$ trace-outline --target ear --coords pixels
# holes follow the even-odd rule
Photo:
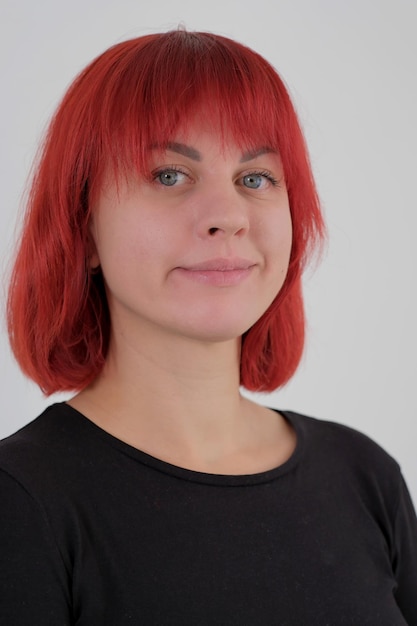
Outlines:
[[[96,270],[98,269],[100,265],[100,261],[97,253],[95,251],[95,253],[89,256],[89,266],[90,270]]]
[[[90,223],[90,227],[88,232],[87,253],[87,260],[88,266],[91,271],[97,270],[100,265],[100,260],[95,241],[93,235],[92,230],[92,226]]]

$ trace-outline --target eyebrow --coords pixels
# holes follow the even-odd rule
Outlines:
[[[197,161],[201,161],[202,157],[200,152],[194,148],[185,144],[176,142],[168,142],[166,146],[166,150],[172,151],[178,153],[191,159]]]
[[[182,143],[178,142],[168,142],[165,149],[171,151],[178,153],[191,159],[197,161],[201,161],[202,157],[201,153],[196,149],[192,147]],[[264,146],[256,149],[249,150],[242,154],[240,161],[242,163],[249,161],[255,158],[264,154],[273,153],[277,153],[272,147]]]
[[[241,163],[249,161],[255,158],[264,154],[273,153],[277,153],[277,151],[272,148],[267,146],[264,146],[257,149],[251,150],[250,150],[244,153],[243,154],[240,160]]]

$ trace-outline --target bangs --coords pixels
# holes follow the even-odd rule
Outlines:
[[[100,57],[89,67],[94,71],[97,88],[94,99],[89,99],[95,110],[87,117],[94,119],[92,143],[97,161],[95,171],[88,176],[91,183],[91,174],[100,176],[100,164],[106,163],[116,175],[137,169],[142,175],[146,174],[150,146],[165,147],[179,129],[186,131],[198,113],[202,113],[205,121],[220,129],[223,138],[232,138],[241,149],[254,149],[265,146],[282,153],[291,122],[288,112],[292,107],[284,86],[274,70],[263,58],[247,48],[227,39],[205,33],[190,33],[183,31],[174,31],[163,35],[154,35],[122,43],[112,49],[113,54],[107,56],[101,79],[96,76]],[[88,69],[85,76],[88,81]]]

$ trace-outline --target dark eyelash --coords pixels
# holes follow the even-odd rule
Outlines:
[[[257,170],[246,173],[245,176],[255,175],[259,175],[264,177],[270,181],[273,186],[279,186],[281,181],[275,178],[269,171],[261,170]]]
[[[159,168],[151,173],[152,180],[156,180],[159,175],[165,171],[174,171],[182,174],[188,176],[187,172],[180,167],[175,165],[170,165]],[[265,177],[274,186],[279,186],[281,181],[274,177],[269,171],[263,170],[256,170],[248,172],[244,176],[253,175],[259,175]]]
[[[154,181],[161,173],[168,171],[172,171],[180,173],[186,175],[184,176],[188,176],[187,172],[185,171],[180,167],[173,165],[167,165],[169,166],[164,166],[151,172],[151,176]]]

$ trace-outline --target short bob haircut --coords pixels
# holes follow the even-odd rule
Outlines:
[[[108,348],[111,324],[102,273],[91,273],[89,266],[89,224],[90,212],[109,164],[116,176],[136,169],[139,174],[147,174],[148,146],[168,144],[177,128],[184,128],[195,113],[202,110],[207,118],[221,125],[222,132],[229,132],[239,146],[250,149],[265,145],[279,152],[282,158],[293,224],[292,252],[286,280],[277,297],[260,319],[242,337],[241,364],[241,384],[249,390],[270,391],[286,383],[296,370],[303,352],[305,323],[301,286],[301,274],[306,262],[324,235],[324,226],[304,140],[295,111],[283,82],[268,62],[255,52],[234,41],[215,34],[177,30],[165,33],[148,35],[117,44],[95,59],[73,82],[52,119],[43,144],[29,193],[27,210],[10,284],[7,315],[10,340],[14,354],[24,373],[34,380],[46,394],[67,390],[78,391],[90,384],[103,368]]]

